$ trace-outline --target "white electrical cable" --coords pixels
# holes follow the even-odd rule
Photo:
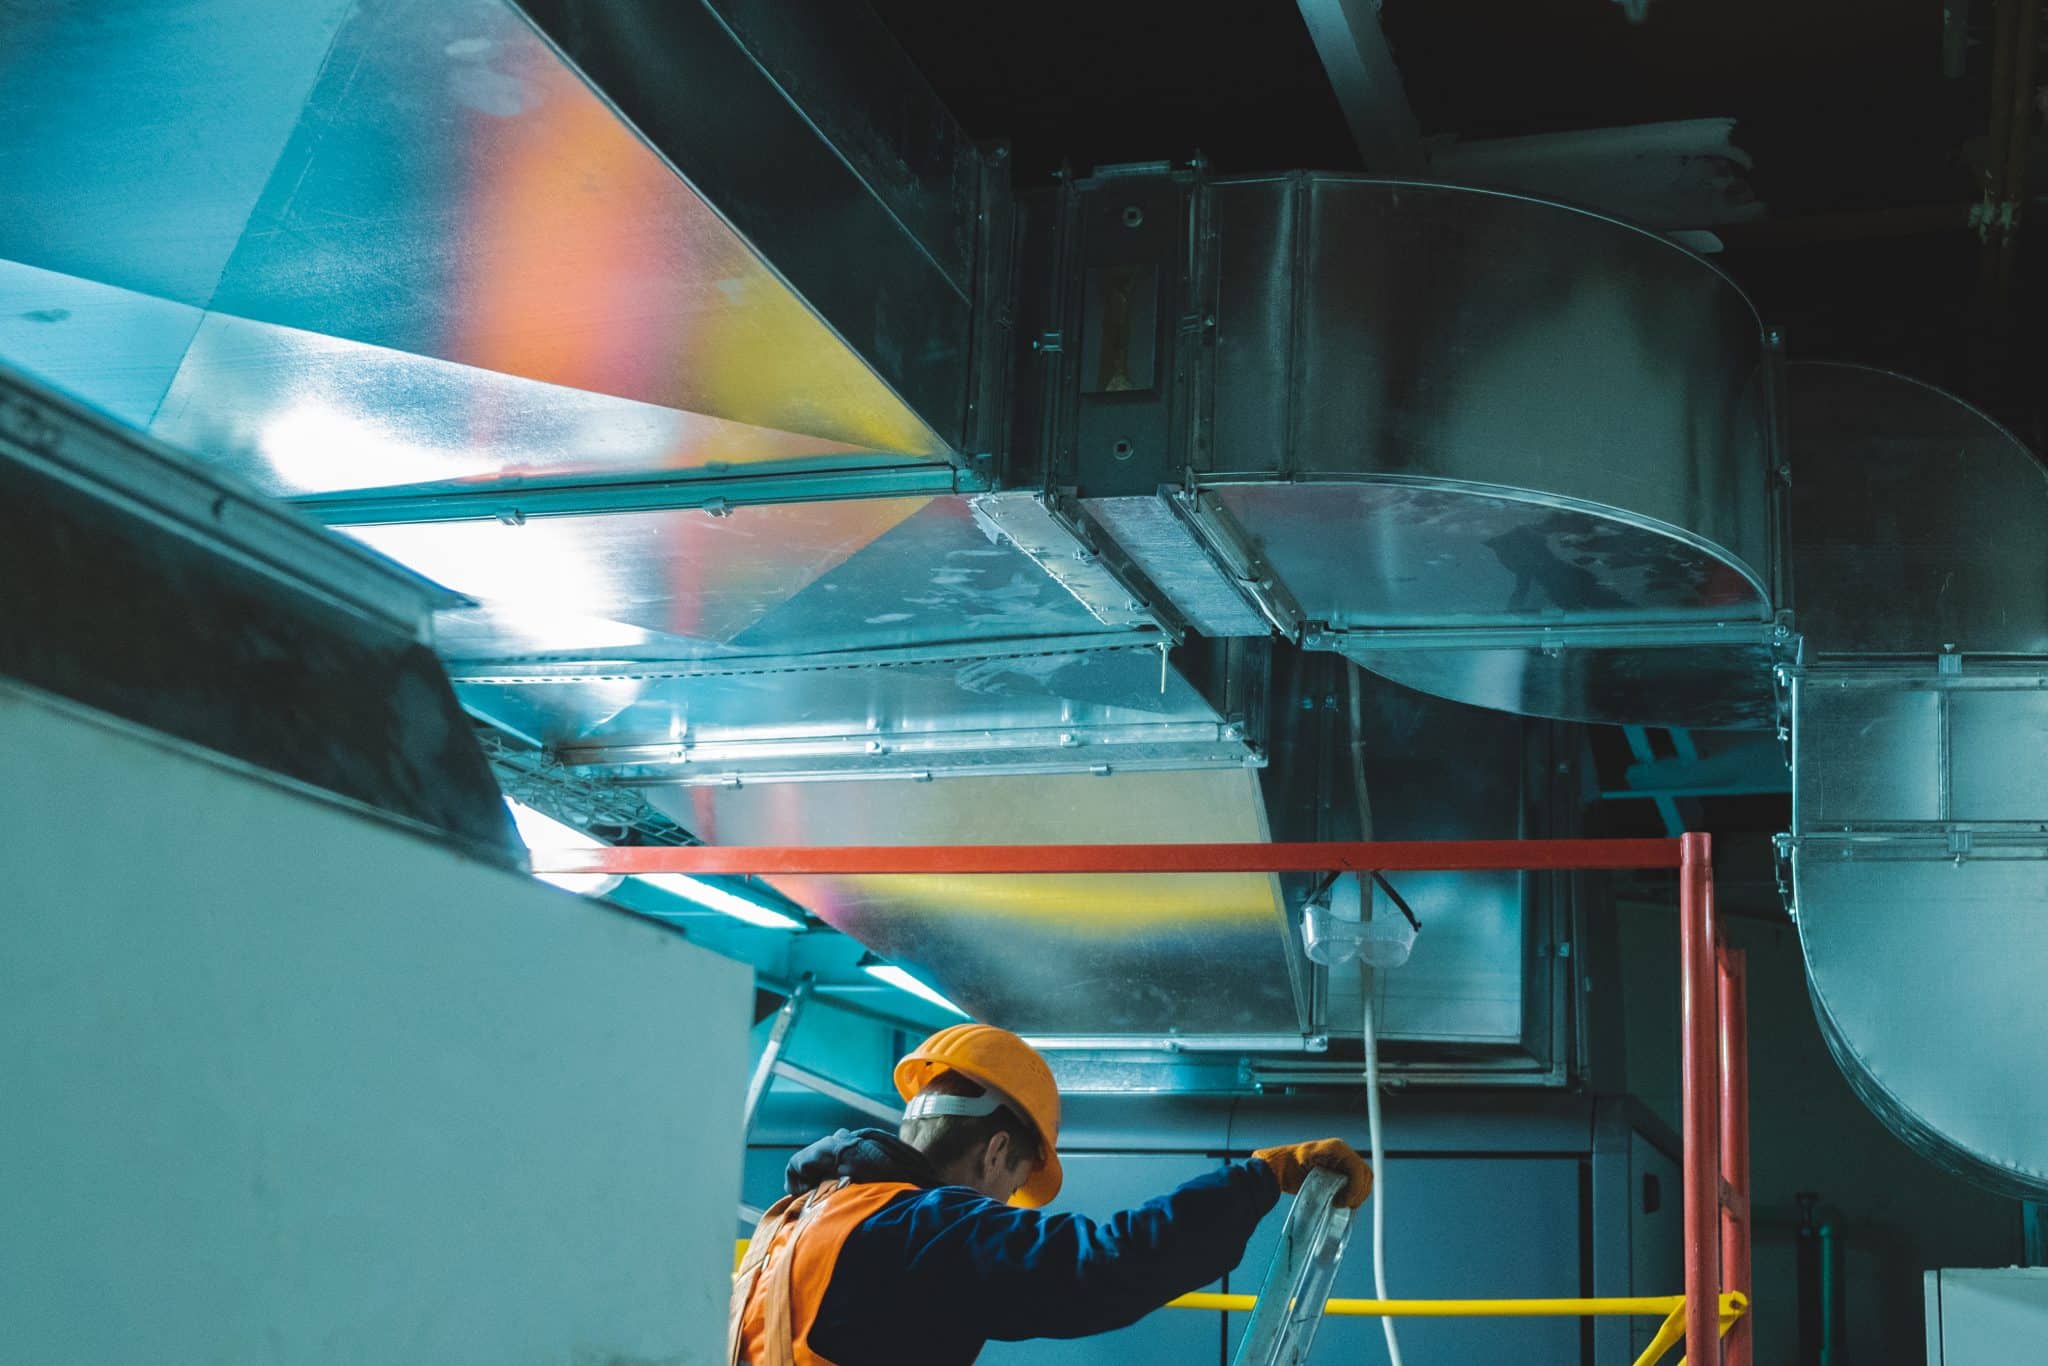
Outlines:
[[[1384,1148],[1380,1100],[1374,1002],[1375,973],[1361,961],[1361,992],[1363,999],[1362,1032],[1366,1074],[1370,1159],[1375,1182],[1372,1197],[1372,1246],[1376,1297],[1383,1301],[1391,1298],[1388,1292],[1385,1255]],[[1381,1317],[1390,1366],[1404,1366],[1394,1321],[1391,1317]]]

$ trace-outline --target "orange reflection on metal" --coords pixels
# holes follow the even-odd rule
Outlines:
[[[470,112],[457,279],[457,335],[445,339],[455,360],[542,381],[654,403],[819,439],[819,454],[842,454],[849,448],[931,456],[944,455],[944,444],[754,253],[724,221],[545,46],[537,42],[498,53],[498,72],[517,95],[517,112]],[[692,463],[739,463],[768,458],[735,431],[731,448],[692,452]]]

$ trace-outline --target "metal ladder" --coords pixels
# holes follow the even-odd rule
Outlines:
[[[779,1077],[816,1092],[894,1128],[901,1122],[903,1110],[816,1072],[782,1060],[788,1040],[813,992],[813,978],[808,973],[801,977],[778,1012],[767,1041],[750,1080],[744,1103],[742,1130],[742,1145],[750,1133],[758,1110],[773,1080]],[[750,1224],[758,1222],[764,1212],[743,1203],[739,1207],[740,1218]]]
[[[1291,1209],[1231,1366],[1297,1366],[1306,1362],[1354,1222],[1353,1211],[1335,1203],[1347,1180],[1338,1172],[1320,1169],[1309,1173]]]

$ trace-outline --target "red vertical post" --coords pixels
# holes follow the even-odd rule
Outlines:
[[[1752,1221],[1749,1146],[1746,1007],[1746,957],[1742,950],[1723,948],[1719,956],[1720,1163],[1724,1194],[1721,1222],[1721,1280],[1726,1290],[1751,1294]],[[1753,1343],[1750,1318],[1746,1315],[1731,1328],[1725,1343],[1726,1366],[1751,1366]]]
[[[1720,1211],[1718,1096],[1718,990],[1710,840],[1705,834],[1689,833],[1681,837],[1679,913],[1680,927],[1682,1039],[1682,1116],[1686,1321],[1686,1358],[1690,1366],[1708,1366],[1719,1361]]]

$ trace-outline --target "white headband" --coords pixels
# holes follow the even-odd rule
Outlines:
[[[981,1096],[971,1097],[942,1094],[931,1091],[922,1092],[910,1100],[905,1113],[906,1119],[942,1116],[979,1117],[992,1114],[1007,1103],[1000,1095],[991,1090]]]

